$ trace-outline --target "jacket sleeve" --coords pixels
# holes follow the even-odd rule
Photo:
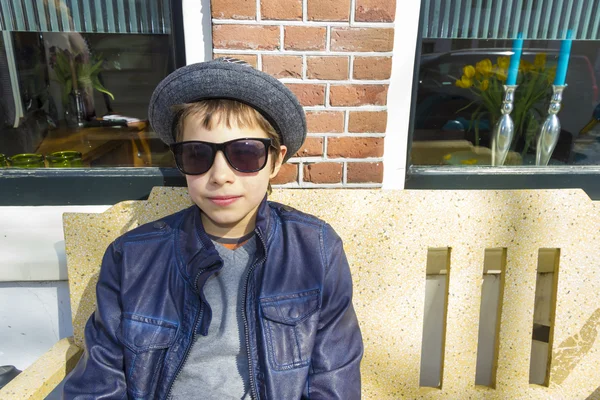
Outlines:
[[[330,400],[337,399],[352,400],[361,398],[360,362],[363,354],[363,343],[356,315],[352,303],[352,281],[349,267],[343,247],[341,239],[329,225],[325,225],[322,232],[321,244],[326,270],[326,275],[323,288],[321,312],[316,339],[312,355],[307,385],[307,397],[312,400],[325,399]]]
[[[104,256],[96,289],[97,306],[95,311],[88,320],[85,329],[85,352],[74,369],[66,378],[63,395],[63,399],[120,399],[126,397],[126,383],[124,374],[123,355],[122,346],[116,336],[121,320],[120,288],[121,274],[121,254],[117,249],[117,241],[110,245]]]

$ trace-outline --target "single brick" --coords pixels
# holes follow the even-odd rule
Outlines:
[[[383,162],[368,163],[370,162],[361,162],[357,163],[347,163],[347,183],[382,183],[383,179]]]
[[[261,19],[266,20],[302,20],[302,0],[260,0],[261,10]]]
[[[379,157],[383,157],[383,138],[355,137],[340,137],[336,138],[328,138],[327,146],[328,148],[327,153],[328,157],[336,158],[340,157],[349,158],[356,158]]]
[[[348,128],[348,132],[353,133],[385,133],[387,125],[387,111],[351,111],[349,117]]]
[[[353,75],[354,79],[365,80],[378,80],[389,79],[391,75],[392,61],[392,57],[355,57],[354,62]]]
[[[271,184],[282,184],[294,182],[297,182],[298,176],[298,164],[284,163],[276,177],[271,180]]]
[[[305,182],[318,183],[340,183],[342,180],[342,175],[343,163],[335,163],[327,162],[329,163],[324,163],[304,164],[304,175],[303,179]]]
[[[325,99],[325,84],[303,84],[289,83],[285,85],[296,95],[302,106],[317,106],[324,105]]]
[[[323,154],[323,138],[319,137],[307,137],[303,145],[299,151],[295,155],[295,157],[301,157],[322,156]]]
[[[385,52],[392,51],[393,47],[394,32],[394,28],[369,28],[333,27],[331,30],[331,50],[336,51],[378,52]]]
[[[316,56],[307,58],[307,77],[310,79],[348,80],[349,68],[349,57],[344,56],[340,57],[334,56]]]
[[[213,44],[214,48],[223,49],[239,49],[262,50],[275,50],[279,48],[280,30],[278,26],[242,25],[237,25],[213,25]]]
[[[285,26],[284,35],[284,48],[287,50],[325,50],[326,46],[326,28],[324,27]]]
[[[308,20],[319,21],[349,21],[351,3],[350,0],[307,0],[307,14]]]
[[[256,19],[256,1],[252,0],[211,0],[211,10],[212,18],[219,19]]]
[[[290,56],[268,55],[262,55],[262,70],[267,73],[277,78],[302,78],[302,69],[303,65],[302,60],[302,56]]]
[[[394,22],[396,4],[396,0],[356,0],[355,13],[355,21],[366,22]]]
[[[350,84],[348,85],[332,85],[330,89],[330,102],[331,106],[350,106],[373,105],[386,105],[387,99],[388,85],[356,85]]]
[[[221,54],[213,53],[213,59],[219,58],[222,57],[230,57],[238,59],[245,61],[251,65],[255,68],[257,68],[258,58],[258,56],[253,54]]]
[[[344,112],[340,111],[306,111],[306,118],[308,132],[319,133],[342,133],[344,130]]]

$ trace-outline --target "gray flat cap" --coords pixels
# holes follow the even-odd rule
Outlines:
[[[222,58],[210,61],[188,65],[176,70],[161,81],[155,89],[150,101],[148,114],[151,125],[165,143],[170,144],[175,141],[174,132],[176,113],[172,111],[172,106],[185,103],[190,103],[210,99],[231,99],[244,103],[256,109],[269,121],[281,138],[283,145],[287,146],[288,150],[284,161],[293,156],[301,147],[306,137],[307,130],[304,110],[295,95],[277,79],[252,67],[243,61],[229,58]]]

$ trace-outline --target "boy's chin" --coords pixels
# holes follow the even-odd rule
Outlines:
[[[203,211],[206,216],[215,226],[225,228],[231,228],[235,227],[247,218],[248,213],[244,214],[243,212],[228,210],[218,210],[220,211],[206,210],[208,211]]]
[[[215,224],[221,226],[225,227],[229,227],[234,226],[242,221],[243,216],[239,215],[230,215],[233,213],[223,212],[216,213],[207,213],[208,218]]]

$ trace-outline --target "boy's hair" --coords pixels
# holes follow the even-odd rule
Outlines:
[[[272,157],[271,159],[272,163],[271,168],[274,168],[276,158],[279,154],[281,147],[281,140],[278,134],[273,127],[265,118],[262,114],[255,109],[243,103],[234,100],[224,99],[209,99],[191,103],[187,103],[174,106],[173,110],[177,115],[174,130],[175,141],[179,142],[183,141],[184,124],[186,119],[192,116],[199,118],[200,125],[204,128],[210,130],[214,129],[217,125],[222,124],[229,128],[235,125],[240,128],[259,129],[263,130],[272,141],[270,150]],[[271,194],[271,186],[269,182],[268,193]]]

